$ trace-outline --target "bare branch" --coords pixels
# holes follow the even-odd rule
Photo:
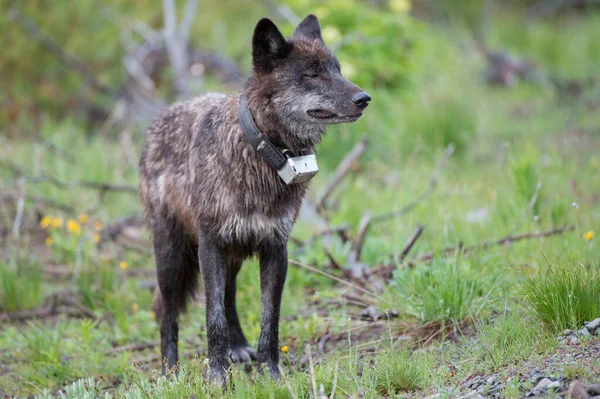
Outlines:
[[[21,198],[24,198],[25,201],[33,202],[47,206],[53,208],[69,213],[73,213],[75,210],[73,207],[66,204],[61,203],[57,201],[39,196],[32,195],[28,195],[22,196],[18,194],[4,193],[0,193],[0,202],[7,201],[17,201]]]
[[[433,192],[437,184],[441,172],[447,164],[450,157],[453,154],[455,147],[452,143],[446,149],[436,168],[435,168],[430,176],[427,189],[413,201],[400,209],[375,216],[372,219],[372,224],[385,222],[397,217],[401,216],[407,213],[417,206],[421,202],[429,197]]]
[[[343,284],[356,290],[363,293],[381,301],[389,304],[389,301],[382,297],[374,293],[355,284],[349,282],[341,278],[328,273],[311,266],[298,261],[293,260],[289,260],[290,264],[301,267],[315,273],[320,274],[333,280]]]
[[[52,176],[46,175],[39,175],[37,176],[24,176],[19,179],[19,184],[46,182],[51,184],[60,189],[70,189],[76,187],[80,187],[98,190],[102,193],[109,192],[107,191],[137,194],[137,188],[133,186],[98,182],[84,181],[76,181],[64,182]]]
[[[326,188],[324,193],[318,202],[317,209],[320,214],[325,208],[325,204],[327,200],[348,173],[353,164],[362,154],[368,146],[368,141],[366,137],[363,137],[347,154],[338,166],[330,182]]]
[[[408,254],[414,245],[417,240],[421,235],[424,229],[424,225],[423,224],[419,224],[417,228],[405,246],[400,254],[399,260],[401,263]]]

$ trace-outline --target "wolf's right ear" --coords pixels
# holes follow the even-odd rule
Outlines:
[[[273,22],[270,19],[262,18],[255,27],[252,43],[253,66],[257,73],[267,73],[272,71],[277,64],[278,60],[286,57],[290,50],[291,46],[284,37]]]

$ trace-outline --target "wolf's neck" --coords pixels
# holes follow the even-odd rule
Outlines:
[[[247,97],[248,106],[259,130],[273,141],[278,146],[288,149],[296,154],[303,150],[313,151],[316,145],[319,144],[326,129],[325,125],[308,123],[305,121],[295,120],[285,116],[285,110],[278,110],[274,104],[270,100],[269,96],[256,90],[253,90],[252,84],[249,83],[243,93]]]

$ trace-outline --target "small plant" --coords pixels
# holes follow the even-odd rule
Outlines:
[[[574,262],[562,263],[546,261],[546,265],[526,275],[520,289],[528,306],[538,318],[554,331],[558,332],[567,328],[576,329],[581,327],[585,321],[592,320],[600,315],[600,273],[598,264],[578,264]]]
[[[486,325],[480,322],[476,323],[479,332],[478,337],[483,346],[483,358],[490,363],[493,370],[495,370],[510,363],[514,364],[523,357],[530,354],[532,348],[538,348],[543,349],[544,346],[551,346],[554,341],[552,336],[544,332],[540,333],[539,329],[535,320],[531,320],[527,315],[512,312],[498,318],[492,323]]]
[[[457,258],[437,259],[429,265],[423,265],[411,270],[403,270],[395,279],[396,285],[407,307],[407,311],[417,317],[422,321],[437,321],[441,322],[452,321],[459,322],[470,316],[478,314],[496,299],[500,287],[499,280],[493,274],[487,276],[466,262]]]
[[[403,391],[411,391],[427,388],[431,380],[430,372],[433,365],[433,359],[430,353],[422,352],[412,353],[412,351],[405,349],[399,351],[396,349],[390,349],[379,357],[373,367],[365,371],[365,376],[379,393],[386,396],[393,396]]]
[[[26,308],[32,308],[39,305],[41,301],[42,295],[41,285],[42,281],[42,275],[39,266],[34,263],[24,260],[19,259],[11,262],[13,265],[0,263],[0,310],[8,312]]]
[[[542,189],[540,177],[539,167],[535,159],[532,155],[523,155],[522,157],[513,160],[511,164],[511,169],[516,191],[523,202],[531,204],[534,215],[539,215],[542,199]],[[557,208],[553,214],[554,218],[560,216],[560,212]]]

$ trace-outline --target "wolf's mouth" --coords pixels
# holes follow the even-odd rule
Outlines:
[[[330,111],[323,109],[312,109],[307,111],[307,114],[317,119],[328,120],[332,119],[349,120],[357,120],[362,116],[362,112],[352,115],[339,115]]]
[[[337,114],[331,112],[324,109],[312,109],[307,111],[307,114],[315,118],[320,119],[329,119],[337,117]]]

